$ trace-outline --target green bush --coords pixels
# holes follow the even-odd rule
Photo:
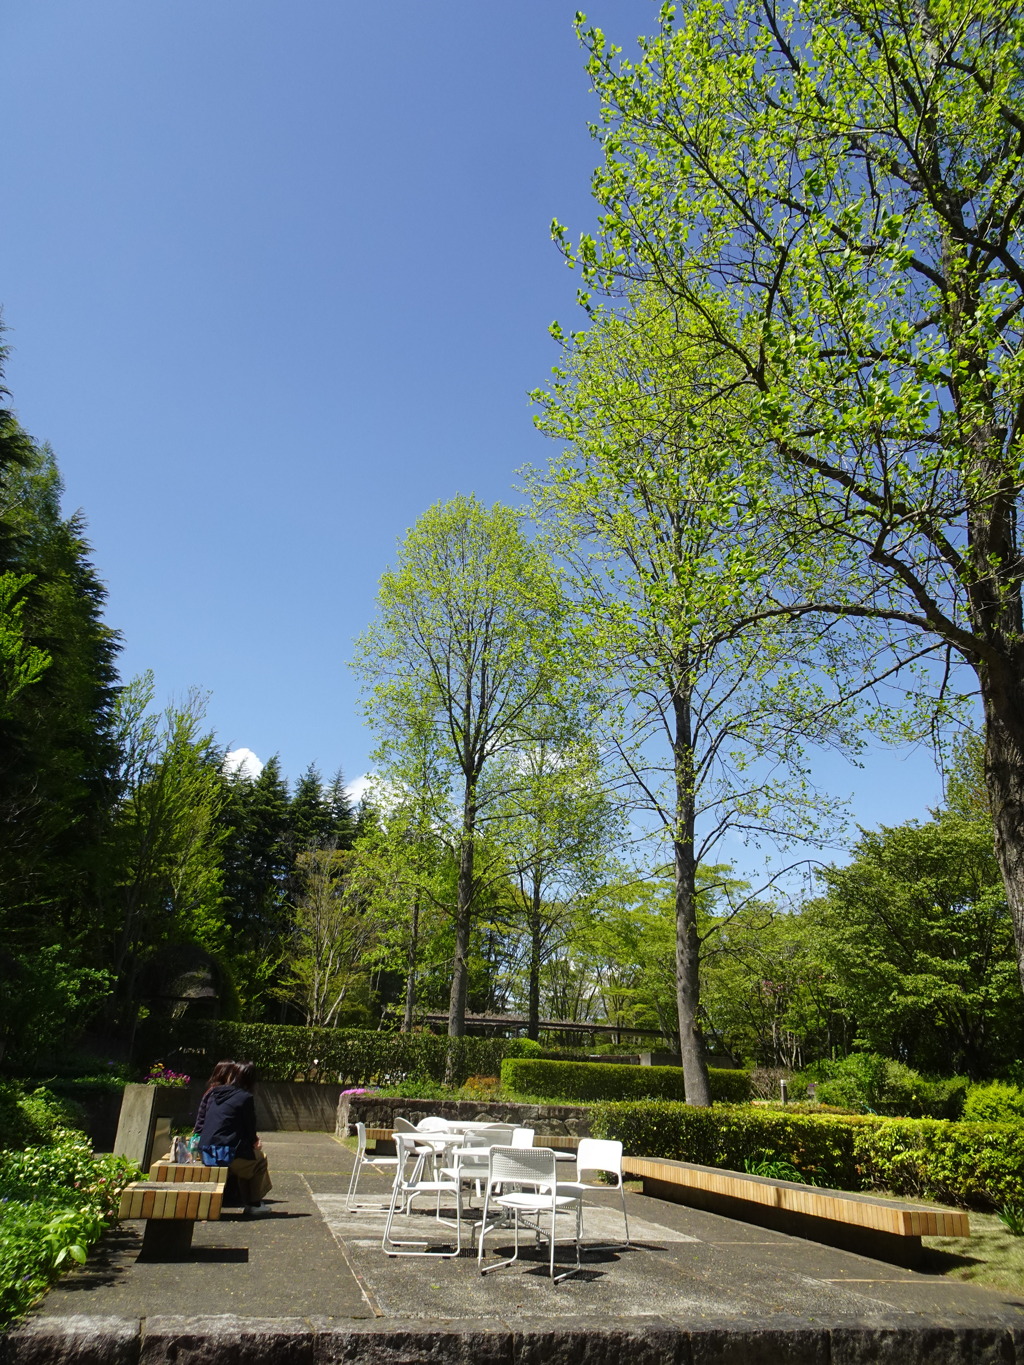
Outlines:
[[[789,1113],[755,1107],[716,1106],[702,1109],[677,1103],[598,1103],[591,1111],[591,1134],[620,1140],[629,1154],[664,1157],[740,1171],[748,1160],[787,1162],[813,1183],[850,1190],[875,1189],[986,1210],[1024,1201],[1024,1123],[985,1124],[965,1121],[896,1119],[868,1115],[824,1116]]]
[[[49,1145],[0,1152],[0,1323],[5,1323],[27,1309],[69,1262],[85,1260],[89,1246],[95,1242],[116,1215],[121,1189],[139,1173],[133,1165],[120,1157],[93,1157],[87,1140],[79,1133],[57,1128]]]
[[[619,1065],[611,1063],[572,1062],[509,1058],[502,1063],[502,1088],[517,1095],[545,1098],[557,1103],[583,1103],[600,1100],[643,1099],[684,1099],[683,1071],[677,1067]],[[710,1073],[712,1099],[717,1102],[742,1102],[750,1098],[749,1072],[713,1068]]]
[[[983,1122],[1012,1122],[1024,1119],[1024,1091],[1021,1087],[1003,1082],[993,1082],[970,1086],[966,1094],[963,1110],[963,1117],[966,1121]]]
[[[19,1149],[50,1141],[58,1130],[80,1127],[80,1110],[68,1100],[59,1098],[42,1087],[29,1091],[14,1083],[0,1084],[0,1149]]]
[[[223,1056],[253,1061],[261,1078],[269,1081],[316,1080],[333,1081],[339,1078],[347,1085],[379,1084],[394,1085],[408,1080],[443,1082],[450,1057],[453,1083],[460,1086],[470,1075],[498,1076],[503,1058],[535,1055],[539,1045],[526,1039],[451,1038],[427,1033],[391,1034],[370,1030],[312,1028],[213,1021],[179,1027],[167,1024],[159,1041],[160,1056],[173,1059],[175,1067],[199,1077]]]
[[[959,1118],[969,1084],[965,1077],[927,1078],[901,1063],[874,1053],[854,1053],[844,1058],[821,1062],[804,1074],[800,1084],[791,1084],[790,1091],[796,1097],[799,1092],[806,1094],[807,1081],[816,1075],[819,1079],[814,1097],[821,1103],[851,1110],[907,1117]]]

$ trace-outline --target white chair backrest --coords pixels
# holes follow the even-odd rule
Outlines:
[[[557,1182],[557,1163],[555,1154],[551,1149],[504,1146],[493,1146],[490,1150],[488,1169],[488,1185],[503,1184],[514,1184],[550,1187],[553,1193]]]
[[[615,1174],[621,1179],[623,1146],[620,1141],[615,1140],[584,1138],[578,1143],[577,1160],[577,1171],[581,1176],[584,1170],[604,1172]]]
[[[416,1126],[419,1131],[442,1131],[447,1132],[449,1129],[448,1121],[438,1116],[428,1116],[420,1120]]]
[[[465,1145],[471,1147],[484,1147],[512,1145],[512,1139],[514,1131],[513,1126],[495,1124],[484,1129],[480,1129],[467,1133],[465,1137]]]
[[[527,1127],[517,1127],[513,1129],[510,1145],[514,1147],[532,1147],[534,1144],[535,1130]]]
[[[414,1132],[418,1131],[415,1125],[403,1117],[397,1116],[392,1120],[392,1131],[404,1133]]]
[[[365,1125],[361,1122],[356,1122],[356,1131],[358,1147],[358,1153],[360,1156],[364,1154],[366,1149],[366,1130]]]

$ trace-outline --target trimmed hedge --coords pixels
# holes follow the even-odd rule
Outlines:
[[[680,1067],[618,1065],[610,1063],[566,1062],[512,1058],[503,1061],[501,1071],[503,1088],[514,1093],[561,1103],[575,1103],[605,1100],[641,1099],[684,1100],[683,1073]],[[751,1098],[750,1072],[725,1069],[710,1069],[711,1099],[719,1103],[743,1103]]]
[[[395,1084],[408,1080],[443,1082],[451,1056],[454,1085],[460,1085],[471,1075],[498,1075],[504,1058],[533,1056],[541,1052],[538,1043],[523,1039],[452,1038],[427,1033],[395,1034],[371,1031],[209,1021],[170,1031],[172,1036],[163,1038],[160,1054],[199,1078],[221,1057],[252,1060],[261,1079],[271,1081],[316,1080],[333,1081],[340,1077],[344,1084]]]
[[[851,1190],[875,1190],[983,1209],[1024,1202],[1024,1123],[987,1124],[924,1119],[891,1119],[872,1115],[820,1116],[732,1106],[697,1108],[677,1103],[597,1103],[590,1112],[593,1136],[619,1139],[628,1153],[662,1157],[741,1171],[747,1158],[787,1161],[807,1180],[820,1185]]]

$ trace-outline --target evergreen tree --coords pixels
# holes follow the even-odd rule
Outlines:
[[[20,620],[28,646],[46,653],[49,662],[38,678],[12,700],[0,722],[0,912],[5,931],[29,947],[56,937],[65,945],[93,928],[104,893],[104,840],[116,794],[112,775],[117,758],[112,732],[118,636],[101,621],[106,593],[92,566],[80,514],[65,518],[60,510],[61,480],[52,452],[25,439],[17,445],[23,462],[8,465],[0,484],[0,520],[7,529],[8,560],[0,567],[28,578],[21,599]]]

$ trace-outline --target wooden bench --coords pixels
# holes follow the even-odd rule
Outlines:
[[[150,1169],[150,1179],[130,1183],[122,1192],[119,1213],[120,1220],[145,1219],[146,1225],[139,1260],[162,1261],[186,1259],[190,1253],[195,1222],[219,1220],[228,1172],[227,1167],[207,1167],[197,1164],[177,1164],[158,1162]]]
[[[645,1194],[873,1256],[911,1266],[921,1260],[922,1236],[969,1237],[969,1215],[961,1211],[932,1208],[866,1195],[796,1183],[662,1158],[624,1156],[624,1173],[642,1179]]]

